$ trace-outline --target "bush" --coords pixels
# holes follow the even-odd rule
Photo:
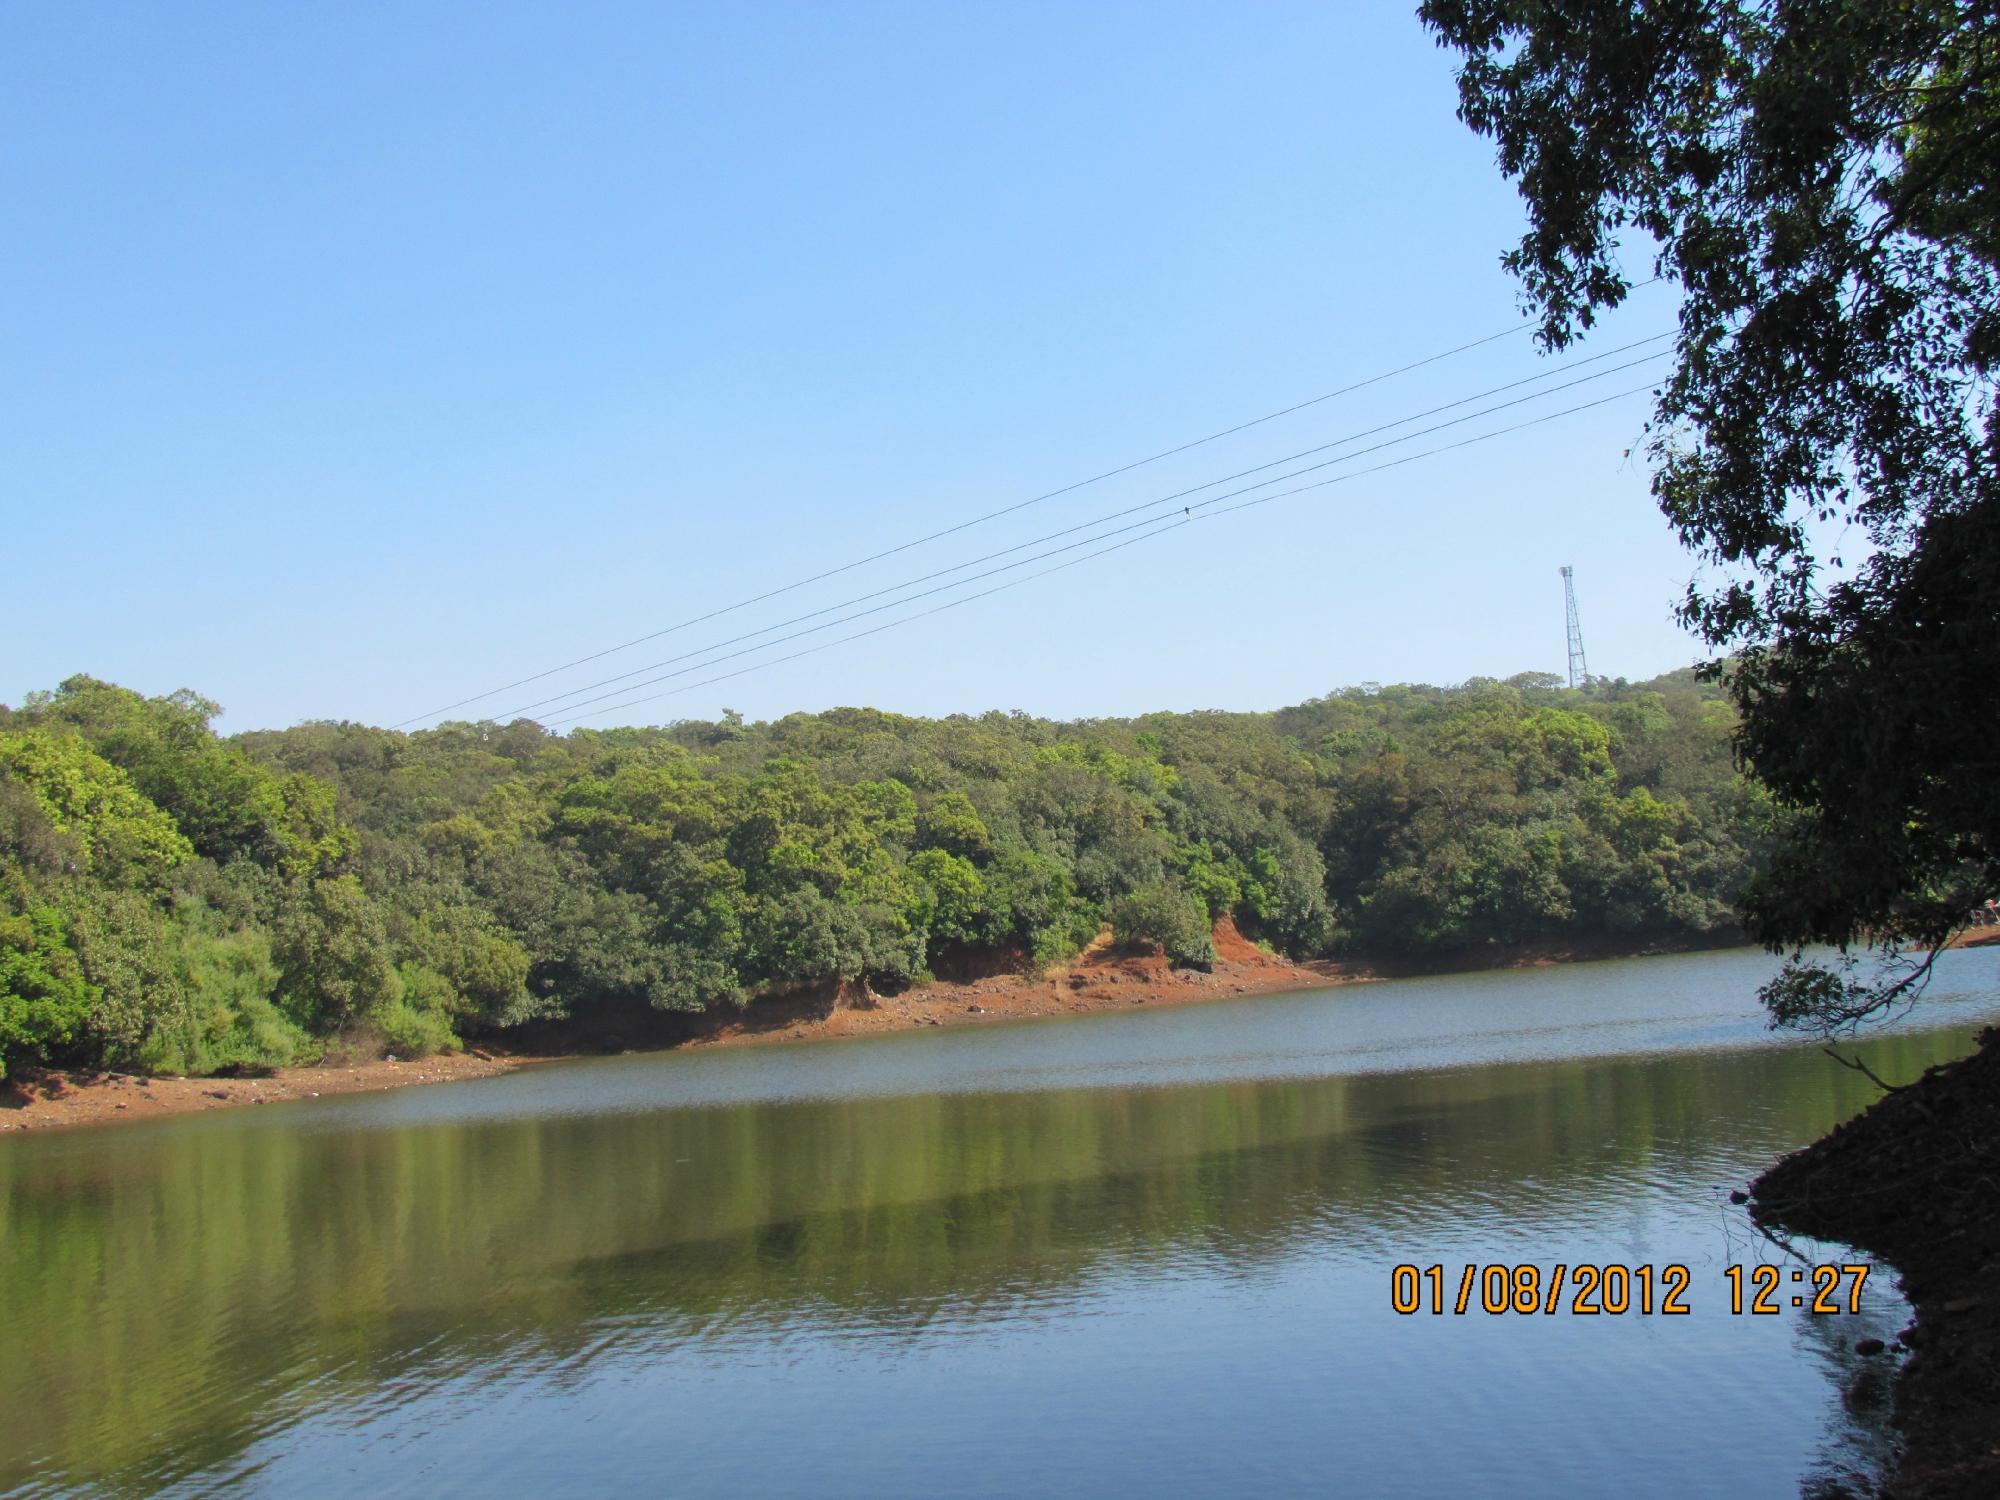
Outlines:
[[[1201,905],[1176,883],[1162,881],[1113,900],[1108,911],[1116,941],[1123,946],[1147,944],[1159,947],[1173,966],[1211,970],[1216,957],[1211,928]]]
[[[380,1008],[370,1016],[369,1023],[380,1031],[387,1050],[399,1057],[416,1057],[439,1052],[459,1050],[462,1044],[452,1030],[448,1016],[436,1009],[415,1009],[405,1000],[400,998]]]
[[[400,998],[401,985],[389,955],[389,946],[382,914],[354,877],[345,876],[312,883],[292,900],[275,925],[274,955],[281,973],[279,992],[290,1015],[310,1030],[336,1030],[395,1004]]]
[[[28,1060],[47,1060],[50,1052],[70,1044],[83,1028],[98,996],[84,976],[58,911],[38,906],[24,915],[0,917],[0,1077],[4,1077],[11,1065]]]
[[[145,1038],[135,1053],[141,1066],[160,1073],[211,1073],[228,1067],[279,1067],[315,1061],[323,1049],[280,1010],[272,997],[279,978],[267,935],[256,929],[225,931],[217,914],[197,906],[177,923],[186,992],[191,998],[177,1024],[160,1026]]]
[[[94,1060],[121,1066],[138,1061],[150,1036],[186,1032],[194,1025],[198,1003],[185,978],[179,931],[162,909],[138,891],[97,889],[84,891],[71,909],[71,936],[85,976],[97,994],[87,1029],[88,1053]]]

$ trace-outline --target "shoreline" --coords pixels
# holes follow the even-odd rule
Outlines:
[[[409,1060],[372,1059],[348,1065],[325,1063],[227,1075],[149,1075],[117,1071],[34,1069],[0,1083],[0,1132],[88,1127],[240,1107],[496,1076],[512,1071],[528,1059],[503,1057],[483,1047]]]
[[[1531,967],[1741,946],[1735,932],[1637,944],[1601,940],[1455,955],[1421,962],[1404,959],[1295,961],[1263,951],[1225,920],[1214,929],[1217,959],[1212,971],[1172,970],[1161,955],[1117,952],[1103,936],[1074,958],[1038,974],[1003,972],[940,981],[889,997],[839,985],[757,1000],[743,1009],[691,1014],[637,1008],[562,1026],[529,1027],[505,1044],[483,1039],[462,1052],[279,1068],[230,1076],[165,1076],[113,1071],[40,1069],[0,1082],[0,1133],[100,1126],[229,1108],[500,1076],[536,1064],[627,1052],[784,1044],[918,1029],[1039,1019],[1384,982],[1394,979]]]
[[[1852,1246],[1879,1257],[1895,1271],[1914,1319],[1891,1343],[1862,1339],[1854,1350],[1891,1376],[1892,1420],[1902,1441],[1878,1500],[1971,1500],[2000,1492],[2000,1301],[1994,1290],[2000,1263],[2000,1089],[2000,1027],[1982,1032],[1980,1050],[1887,1093],[1866,1111],[1767,1169],[1750,1187],[1752,1219],[1780,1240],[1795,1234]]]

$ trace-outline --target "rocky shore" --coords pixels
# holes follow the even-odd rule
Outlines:
[[[1868,1352],[1897,1363],[1893,1417],[1902,1439],[1900,1460],[1880,1491],[1885,1500],[1989,1500],[2000,1493],[2000,1027],[1982,1033],[1980,1051],[1887,1093],[1872,1108],[1771,1168],[1752,1187],[1751,1213],[1766,1229],[1855,1245],[1894,1265],[1916,1314],[1914,1321],[1889,1348]]]

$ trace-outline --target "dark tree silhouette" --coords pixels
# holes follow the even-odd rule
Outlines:
[[[2000,157],[2000,8],[1990,3],[1725,3],[1721,0],[1426,0],[1419,13],[1462,57],[1461,118],[1497,143],[1500,168],[1518,181],[1532,224],[1507,259],[1552,348],[1577,339],[1632,286],[1625,250],[1683,289],[1676,367],[1659,394],[1651,444],[1658,503],[1708,568],[1681,601],[1682,618],[1713,646],[1742,715],[1737,751],[1788,814],[1779,847],[1743,908],[1751,932],[1795,961],[1765,996],[1779,1021],[1846,1025],[1900,1001],[1977,900],[2000,886],[2000,425],[1996,425],[1995,369],[2000,357],[2000,224],[1992,169]],[[1850,970],[1798,963],[1796,949],[1814,941],[1918,954],[1917,968],[1863,983]]]

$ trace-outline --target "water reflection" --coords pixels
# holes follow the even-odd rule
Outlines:
[[[595,1490],[672,1474],[687,1487],[780,1490],[1113,1488],[1283,1492],[1338,1472],[1366,1494],[1393,1482],[1410,1493],[1531,1488],[1566,1474],[1640,1493],[1679,1493],[1732,1464],[1730,1493],[1789,1492],[1810,1464],[1855,1461],[1867,1427],[1837,1420],[1830,1447],[1813,1436],[1839,1410],[1819,1372],[1845,1359],[1856,1324],[1727,1318],[1719,1265],[1761,1252],[1723,1196],[1764,1162],[1868,1103],[1873,1087],[1808,1048],[1770,1049],[1312,1078],[1239,1078],[1176,1086],[864,1095],[515,1119],[449,1118],[397,1128],[297,1129],[265,1118],[43,1139],[0,1153],[0,1481],[30,1493],[89,1484],[127,1493],[234,1477],[282,1493],[547,1485]],[[1562,1259],[1690,1262],[1698,1316],[1688,1319],[1397,1319],[1386,1309],[1389,1265]],[[1953,1031],[1887,1037],[1870,1046],[1877,1070],[1906,1077],[1968,1045]],[[1877,1284],[1870,1332],[1898,1327],[1890,1288]]]

